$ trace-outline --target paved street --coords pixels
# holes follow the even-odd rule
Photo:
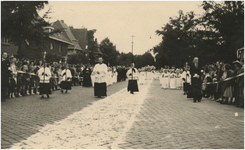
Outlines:
[[[93,96],[93,88],[87,88],[80,86],[73,86],[71,91],[66,94],[62,94],[58,91],[54,91],[50,99],[40,99],[40,95],[34,95],[16,98],[14,99],[8,99],[1,104],[1,148],[10,148],[12,144],[17,143],[21,141],[38,132],[38,130],[45,126],[47,124],[52,124],[57,121],[64,119],[75,112],[79,111],[86,107],[90,106],[93,102],[100,101],[104,99],[99,99]],[[109,86],[107,94],[109,96],[117,92],[126,87],[127,82],[119,82],[119,83]]]
[[[132,95],[125,91],[126,82],[118,83],[108,87],[108,97],[103,99],[99,99],[92,97],[93,93],[93,88],[74,87],[70,93],[66,94],[62,94],[57,91],[53,94],[51,99],[40,100],[37,96],[32,96],[8,100],[6,103],[2,103],[2,148],[70,148],[74,149],[76,148],[127,149],[194,149],[223,149],[244,149],[244,109],[238,108],[228,105],[223,105],[205,98],[201,103],[193,103],[191,99],[187,99],[183,94],[181,90],[164,90],[160,88],[159,81],[147,81],[146,85],[140,85],[140,92]]]
[[[119,144],[119,148],[129,149],[127,148],[136,149],[244,149],[244,110],[230,105],[223,105],[205,98],[201,103],[193,103],[191,99],[186,98],[181,90],[166,90],[160,89],[159,82],[154,80],[150,88],[150,95],[144,102],[142,109],[132,127],[127,133],[123,143]],[[239,113],[236,118],[235,113]]]

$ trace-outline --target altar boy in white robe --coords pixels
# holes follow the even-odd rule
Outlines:
[[[185,96],[188,92],[190,87],[191,79],[190,70],[189,72],[190,68],[189,66],[185,66],[184,68],[184,72],[182,73],[183,87],[184,94]]]
[[[96,97],[101,98],[103,96],[107,96],[107,83],[106,85],[107,79],[108,69],[106,65],[107,64],[102,63],[103,61],[104,60],[100,57],[98,60],[99,62],[100,63],[96,64],[93,70],[92,74],[94,77],[94,96],[98,96]]]
[[[131,67],[127,72],[126,74],[128,78],[128,86],[127,90],[130,91],[131,94],[134,94],[134,92],[138,92],[139,91],[138,86],[137,80],[139,79],[139,74],[137,69],[133,67],[135,67],[135,64],[133,63],[132,62]]]
[[[62,78],[60,86],[61,90],[61,93],[65,92],[62,90],[66,90],[65,93],[67,93],[69,89],[70,90],[71,90],[71,86],[72,76],[71,72],[68,68],[68,64],[65,64],[64,67],[63,71],[61,72],[61,76]]]
[[[44,98],[44,94],[48,95],[47,96],[47,98],[49,98],[49,94],[53,94],[51,92],[50,84],[51,72],[49,68],[48,69],[47,64],[48,63],[44,62],[40,69],[39,69],[37,73],[40,80],[40,95],[42,95],[41,98]]]

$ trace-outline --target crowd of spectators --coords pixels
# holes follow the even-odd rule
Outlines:
[[[203,72],[201,76],[202,84],[203,97],[208,98],[214,101],[220,102],[222,104],[234,104],[238,107],[244,107],[244,66],[243,61],[237,61],[239,60],[235,61],[231,64],[222,62],[223,61],[217,61],[216,63],[208,64],[203,67]]]
[[[18,59],[14,56],[9,56],[6,52],[2,52],[2,56],[1,71],[2,74],[1,79],[2,83],[1,84],[1,96],[2,94],[1,100],[4,101],[6,97],[11,98],[19,97],[28,95],[39,94],[39,83],[40,79],[37,75],[38,71],[43,64],[43,61],[41,60]],[[46,62],[48,67],[51,71],[52,76],[50,80],[51,91],[59,90],[60,88],[61,77],[61,73],[65,66],[65,62]],[[71,72],[72,77],[71,86],[83,85],[83,75],[84,77],[83,71],[86,66],[83,64],[69,64],[69,69]],[[117,81],[123,81],[127,78],[123,75],[126,69],[125,67],[118,67],[117,70],[118,72]],[[93,67],[89,66],[92,71]]]

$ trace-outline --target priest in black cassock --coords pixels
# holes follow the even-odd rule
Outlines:
[[[202,96],[202,91],[201,84],[202,86],[201,79],[201,65],[200,67],[198,59],[196,56],[193,60],[193,62],[191,66],[190,67],[191,81],[191,85],[193,97],[193,102],[197,102],[195,101],[201,102]]]
[[[91,75],[92,71],[91,70],[88,66],[87,64],[83,70],[83,86],[87,87],[91,87],[92,86]]]
[[[127,72],[126,74],[128,79],[128,85],[127,90],[130,91],[131,94],[134,94],[134,92],[138,92],[139,91],[137,82],[139,75],[138,71],[135,67],[135,64],[133,63],[132,62],[131,67]]]

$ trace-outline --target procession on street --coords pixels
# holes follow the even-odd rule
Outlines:
[[[244,149],[244,1],[117,1],[11,1],[1,1],[1,8],[1,149]]]

